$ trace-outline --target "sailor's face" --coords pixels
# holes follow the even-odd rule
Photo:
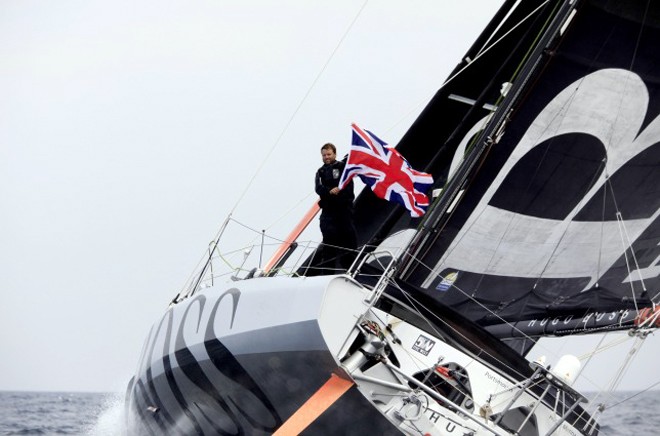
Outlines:
[[[336,159],[336,153],[334,152],[330,149],[323,149],[322,151],[321,149],[322,159],[324,164],[329,164],[333,163]]]

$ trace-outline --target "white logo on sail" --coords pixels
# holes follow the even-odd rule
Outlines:
[[[423,285],[428,287],[443,269],[448,267],[472,272],[531,278],[543,276],[549,278],[591,277],[584,289],[592,287],[598,280],[600,274],[612,267],[623,252],[618,223],[614,221],[573,221],[582,206],[601,192],[608,176],[614,174],[634,157],[660,141],[660,118],[656,118],[640,133],[649,100],[648,90],[640,77],[629,71],[618,69],[605,69],[593,73],[567,87],[548,104],[532,123],[463,227]],[[589,134],[601,141],[607,154],[606,168],[583,198],[563,220],[549,219],[525,215],[488,205],[498,188],[517,163],[536,146],[554,137],[573,133]],[[629,244],[637,239],[658,216],[660,210],[656,210],[650,217],[624,220]],[[660,273],[660,267],[645,272],[646,277]],[[633,275],[626,280],[640,280]]]

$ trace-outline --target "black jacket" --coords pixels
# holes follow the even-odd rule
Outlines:
[[[331,164],[325,164],[317,170],[315,181],[315,191],[320,197],[319,205],[322,209],[322,215],[337,215],[351,214],[354,197],[354,187],[352,181],[336,195],[328,193],[332,188],[337,187],[346,162],[341,161],[336,161]]]

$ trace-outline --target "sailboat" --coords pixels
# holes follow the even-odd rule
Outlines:
[[[415,167],[434,175],[433,204],[422,218],[412,218],[406,210],[363,189],[354,204],[360,250],[348,271],[319,271],[315,248],[296,240],[318,210],[314,206],[263,267],[243,264],[223,281],[217,270],[229,254],[222,252],[221,237],[232,221],[226,220],[198,270],[150,330],[126,394],[126,422],[128,434],[220,434],[539,435],[598,435],[602,406],[574,387],[582,375],[583,361],[570,354],[552,362],[531,352],[546,338],[620,331],[641,342],[660,326],[658,295],[660,288],[660,56],[660,3],[646,0],[507,0],[395,148]],[[620,372],[630,363],[623,355]],[[250,250],[238,254],[249,260]]]

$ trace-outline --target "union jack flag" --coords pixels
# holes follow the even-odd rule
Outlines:
[[[339,188],[343,189],[353,177],[358,176],[379,198],[400,203],[408,209],[412,217],[421,217],[429,206],[429,199],[425,194],[434,182],[431,175],[413,169],[401,154],[381,140],[369,131],[360,129],[356,124],[352,124],[352,143],[345,168],[339,182]]]

